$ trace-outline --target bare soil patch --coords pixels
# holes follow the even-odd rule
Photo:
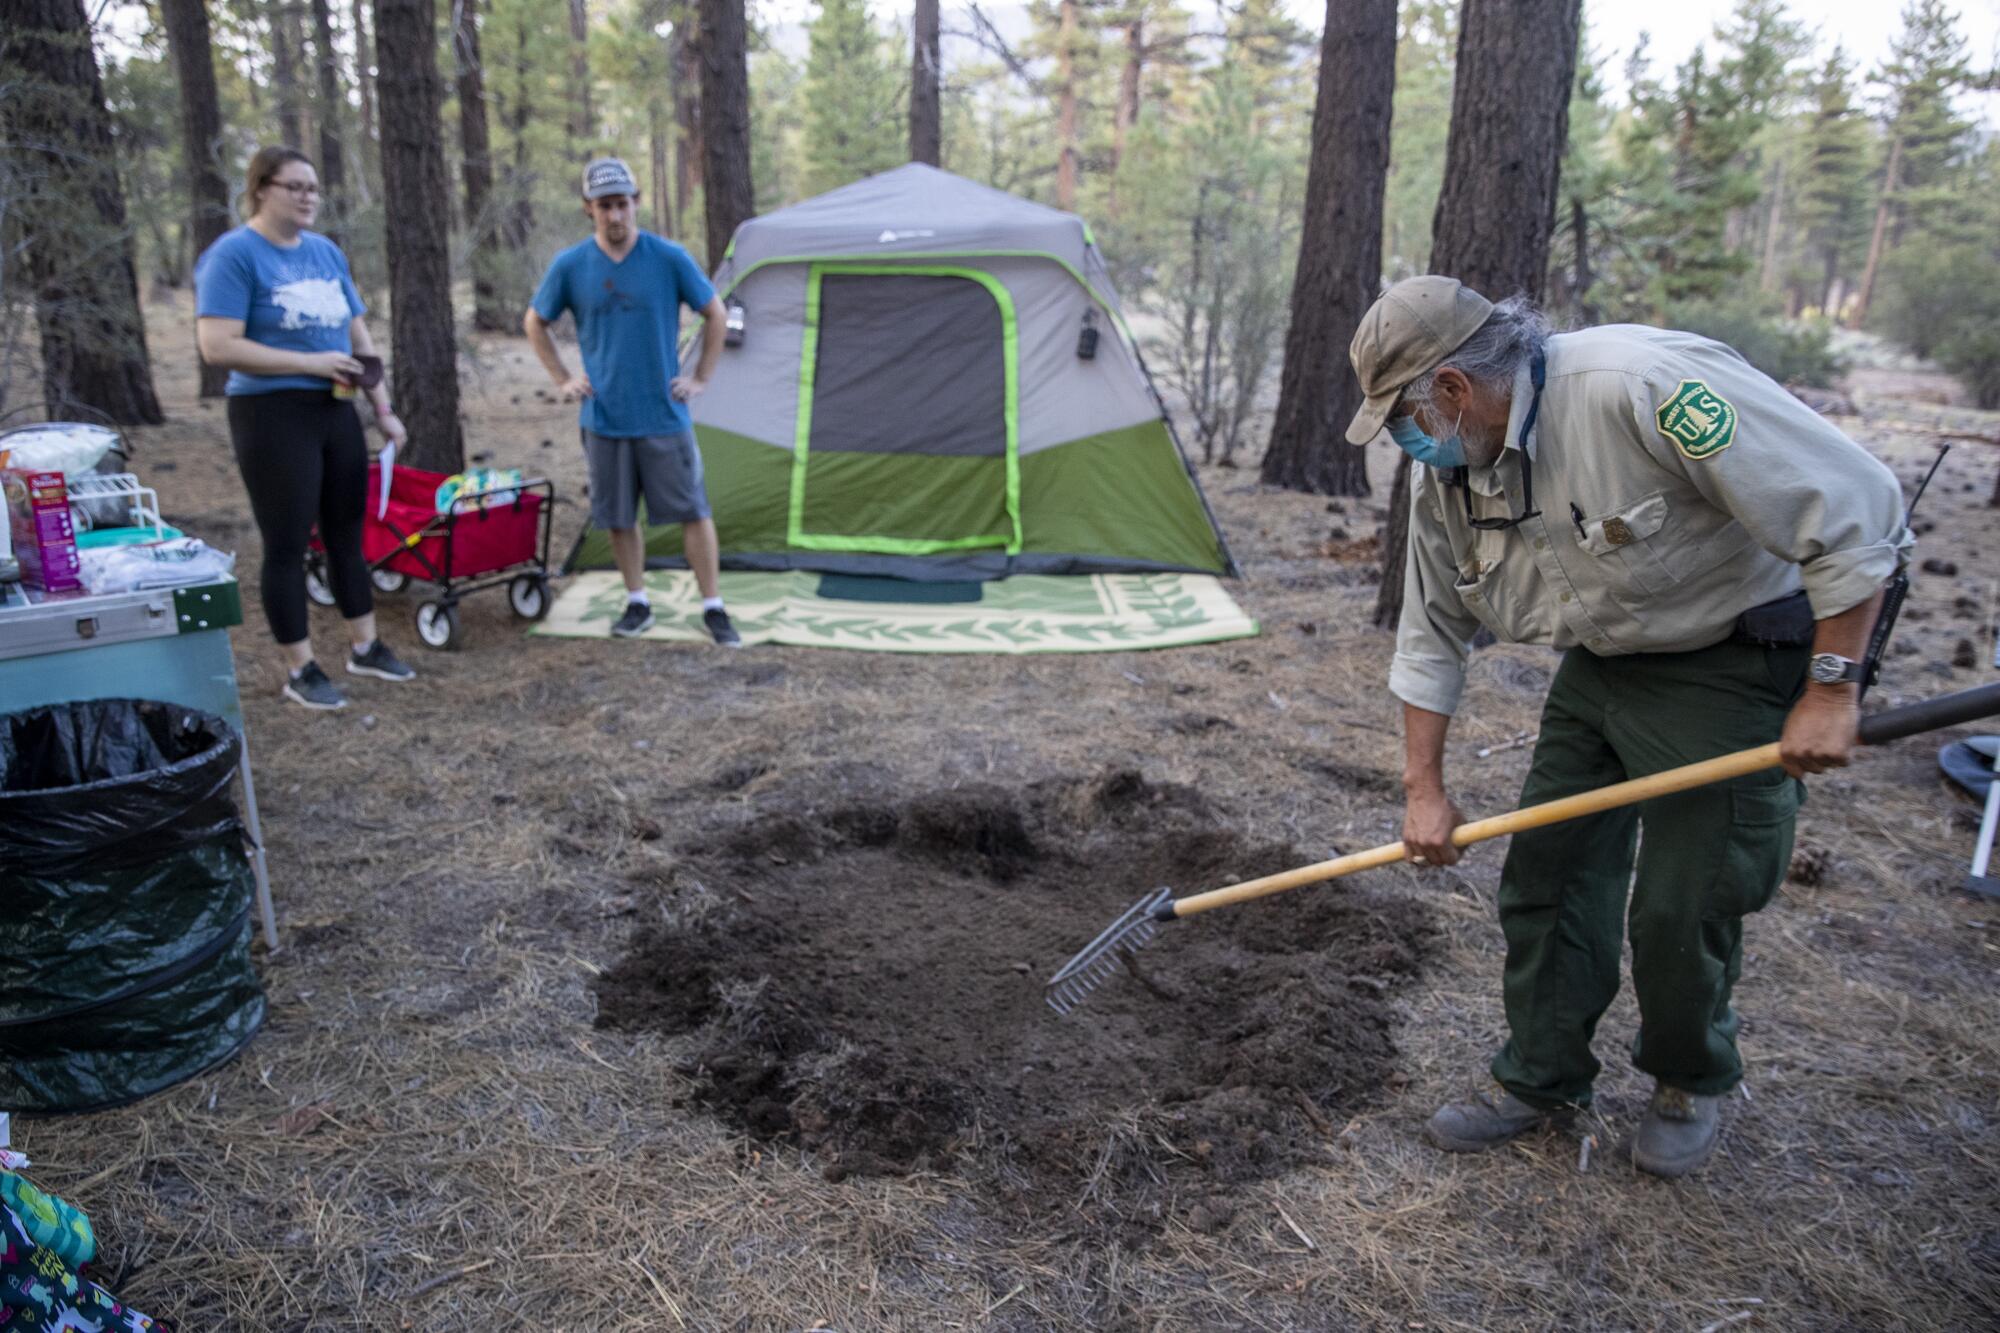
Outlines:
[[[691,1037],[692,1098],[760,1140],[804,1148],[830,1179],[958,1168],[987,1195],[1042,1215],[1081,1213],[1083,1224],[1157,1226],[1168,1212],[1185,1208],[1213,1224],[1235,1212],[1234,1189],[1292,1167],[1339,1122],[1379,1098],[1395,1060],[1387,993],[1418,974],[1431,930],[1421,905],[1370,894],[1304,893],[1175,925],[1068,1019],[1045,1007],[1041,984],[1051,969],[1151,886],[1207,887],[1311,860],[1295,846],[1243,839],[1195,791],[1119,769],[1090,780],[1046,780],[1015,790],[990,783],[801,815],[765,814],[690,849],[698,880],[597,984],[599,1027],[652,1029]]]

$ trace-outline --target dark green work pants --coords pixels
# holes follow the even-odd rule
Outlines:
[[[1632,1056],[1637,1067],[1666,1085],[1697,1094],[1722,1094],[1742,1076],[1730,995],[1741,968],[1741,918],[1767,904],[1787,872],[1802,786],[1777,769],[1514,836],[1504,867],[1498,905],[1507,946],[1503,993],[1511,1036],[1492,1062],[1495,1079],[1533,1105],[1588,1104],[1600,1065],[1589,1048],[1595,1027],[1617,992],[1625,926],[1633,947],[1633,981],[1642,1019]],[[1726,643],[1694,652],[1599,658],[1579,648],[1567,652],[1550,689],[1522,805],[1535,804],[1774,741],[1803,686],[1808,648],[1769,649]]]

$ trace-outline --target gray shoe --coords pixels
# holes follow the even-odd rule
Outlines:
[[[1501,1146],[1525,1132],[1544,1125],[1566,1123],[1574,1113],[1567,1107],[1547,1110],[1530,1105],[1496,1084],[1490,1089],[1476,1093],[1471,1099],[1439,1107],[1424,1127],[1424,1135],[1433,1146],[1452,1152],[1478,1152]]]
[[[284,697],[311,709],[329,711],[345,708],[348,701],[315,661],[310,661],[295,674],[290,675],[282,692]]]
[[[408,681],[415,678],[415,671],[395,655],[379,637],[363,652],[350,649],[346,670],[351,674],[367,676],[394,682]]]
[[[623,613],[610,629],[614,637],[632,638],[643,634],[655,625],[655,617],[649,605],[635,601],[628,601]]]
[[[1710,1156],[1720,1136],[1719,1097],[1698,1095],[1657,1084],[1655,1094],[1635,1137],[1631,1154],[1636,1168],[1657,1176],[1669,1178],[1682,1177],[1702,1165]]]

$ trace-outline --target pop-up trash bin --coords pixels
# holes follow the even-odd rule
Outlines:
[[[252,877],[233,793],[241,742],[228,723],[208,713],[156,702],[108,698],[0,715],[0,1108],[16,1111],[83,1111],[129,1102],[169,1087],[234,1055],[261,1024],[267,1005],[250,957]]]

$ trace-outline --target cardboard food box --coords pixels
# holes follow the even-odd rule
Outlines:
[[[0,490],[4,490],[13,546],[25,586],[50,593],[79,592],[83,586],[64,476],[61,472],[0,468]]]

